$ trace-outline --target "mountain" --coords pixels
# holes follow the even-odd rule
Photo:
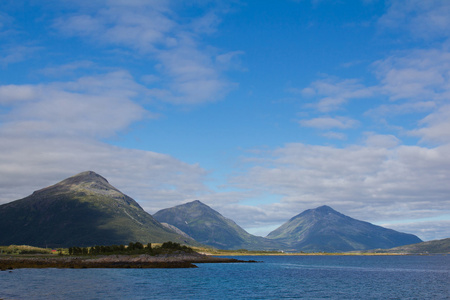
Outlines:
[[[61,247],[124,244],[138,241],[142,243],[171,241],[175,242],[193,244],[192,240],[181,236],[157,222],[153,217],[142,209],[136,201],[124,194],[108,183],[106,179],[92,171],[87,171],[66,179],[52,186],[36,191],[28,197],[5,204],[0,205],[0,245],[23,244],[45,247]]]
[[[288,250],[298,251],[313,252],[321,251],[328,252],[335,252],[374,249],[379,248],[384,249],[421,242],[417,236],[410,234],[402,233],[351,218],[340,213],[327,206],[322,206],[315,209],[307,210],[291,219],[277,229],[268,234],[267,238],[280,242],[285,243],[289,246]]]
[[[259,250],[277,250],[283,247],[279,242],[252,235],[247,232],[230,219],[226,218],[216,211],[201,202],[197,200],[192,202],[161,210],[154,214],[154,218],[160,222],[167,223],[174,226],[200,243],[221,249],[236,249]]]
[[[386,253],[395,253],[418,254],[450,254],[450,237],[445,239],[435,240],[402,246],[384,250],[374,250],[369,252]]]

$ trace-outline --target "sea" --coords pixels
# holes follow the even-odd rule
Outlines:
[[[0,272],[0,299],[167,299],[450,299],[450,255],[354,256],[325,256],[246,256],[233,258],[259,261],[255,263],[227,263],[197,264],[198,268],[186,269],[18,269]]]

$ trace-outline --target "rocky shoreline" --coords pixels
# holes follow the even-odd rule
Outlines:
[[[155,256],[145,254],[141,255],[113,255],[93,257],[87,257],[79,256],[75,257],[59,256],[26,257],[20,256],[10,256],[0,257],[0,270],[2,271],[23,268],[72,268],[76,269],[85,268],[194,268],[198,267],[193,263],[226,263],[255,262],[253,261],[246,261],[229,258],[224,258],[205,255],[195,253],[191,254],[178,254]]]

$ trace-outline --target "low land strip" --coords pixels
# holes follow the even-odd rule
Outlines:
[[[176,253],[176,254],[153,256],[145,254],[139,255],[113,255],[92,257],[80,256],[63,256],[47,255],[27,257],[23,255],[17,256],[0,256],[0,270],[4,271],[21,268],[194,268],[198,267],[193,263],[226,263],[249,262],[254,261],[246,261],[230,258],[215,257],[196,253]]]
[[[122,245],[83,247],[60,248],[54,250],[23,245],[0,246],[0,270],[4,271],[21,268],[196,268],[195,263],[222,263],[251,262],[231,258],[216,257],[196,252],[191,248],[177,243],[169,242],[153,245],[149,244],[145,246],[138,242],[131,243],[127,246]]]

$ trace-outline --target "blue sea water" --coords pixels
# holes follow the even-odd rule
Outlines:
[[[251,259],[263,262],[257,263],[209,264],[199,264],[197,269],[20,269],[0,272],[0,299],[229,299],[450,299],[450,256],[264,256],[238,257],[245,260]]]

